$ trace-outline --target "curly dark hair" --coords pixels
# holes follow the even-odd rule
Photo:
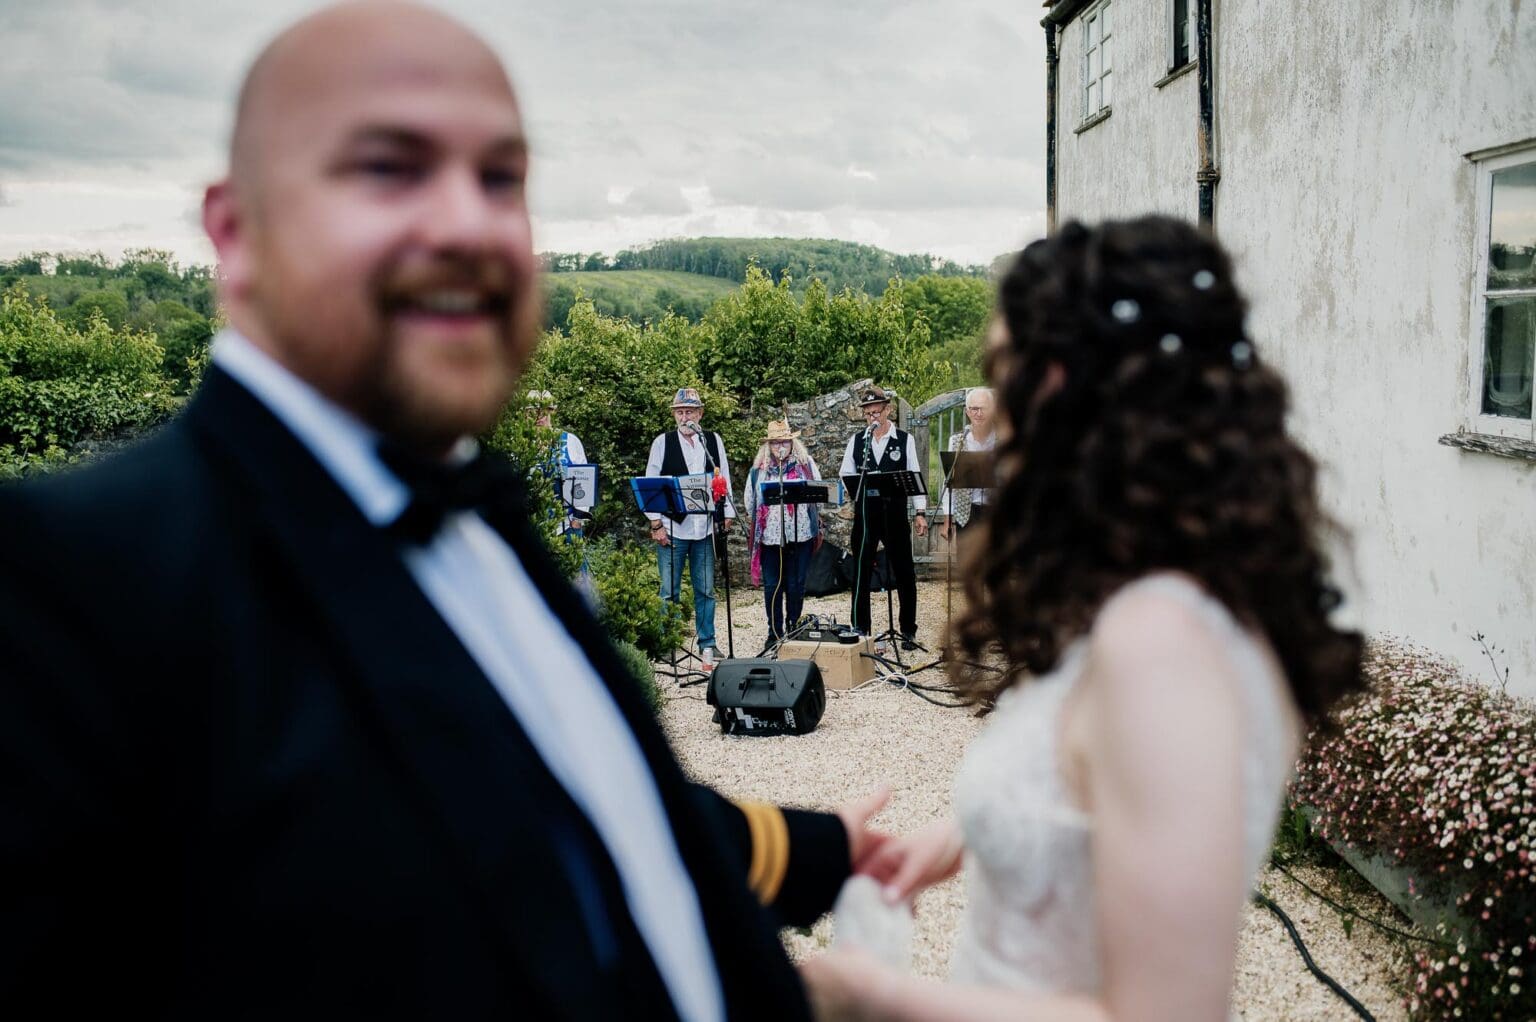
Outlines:
[[[1330,524],[1316,501],[1314,460],[1286,433],[1287,389],[1281,377],[1262,362],[1244,328],[1246,304],[1235,286],[1229,257],[1210,235],[1178,219],[1151,216],[1089,227],[1075,221],[1024,249],[1000,284],[1000,326],[985,358],[999,413],[998,490],[964,556],[968,607],[954,622],[952,639],[963,654],[952,661],[954,686],[972,701],[987,702],[1021,677],[1051,671],[1071,641],[1087,633],[1100,607],[1120,586],[1150,572],[1174,569],[1194,577],[1241,622],[1262,632],[1274,647],[1303,716],[1315,722],[1338,697],[1361,687],[1361,637],[1328,621],[1342,597],[1330,583],[1318,533]],[[1001,678],[973,662],[998,643],[1009,667]]]

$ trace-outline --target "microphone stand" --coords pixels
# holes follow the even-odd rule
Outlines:
[[[961,442],[956,450],[956,458],[952,459],[941,490],[941,511],[944,498],[948,497],[948,512],[946,516],[950,534],[947,541],[946,562],[946,625],[943,645],[938,656],[929,663],[913,669],[914,674],[942,665],[948,661],[952,618],[952,574],[959,531],[959,527],[954,518],[954,495],[951,488],[951,480],[960,454],[964,452],[971,435],[971,427],[968,423],[964,428]]]
[[[857,630],[860,595],[859,579],[865,574],[864,550],[868,542],[870,527],[867,506],[867,475],[872,467],[873,458],[872,449],[872,439],[876,424],[872,422],[866,428],[861,439],[862,447],[859,470],[858,497],[858,513],[862,529],[861,542],[855,574],[855,582],[851,612],[853,626]],[[870,564],[868,574],[871,579],[873,574],[873,565]]]
[[[718,531],[724,551],[724,563],[723,580],[727,621],[728,659],[734,659],[734,643],[730,578],[730,554],[728,536],[720,527],[725,520],[723,503],[717,508],[718,516],[712,515],[712,523]],[[696,436],[701,445],[707,469],[724,474],[711,456],[706,432],[699,428],[697,424],[693,424],[690,433]],[[729,501],[729,489],[730,481],[726,477],[727,489],[726,501]],[[715,532],[712,530],[711,540],[713,544]],[[711,482],[711,497],[713,487]]]

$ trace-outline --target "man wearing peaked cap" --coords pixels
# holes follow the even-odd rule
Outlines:
[[[849,543],[849,555],[856,559],[855,583],[852,599],[856,627],[865,635],[872,634],[869,590],[877,549],[883,544],[899,602],[899,630],[903,648],[914,649],[916,644],[916,580],[910,529],[914,527],[919,538],[927,533],[926,495],[860,494],[854,499],[854,524]],[[871,387],[859,397],[867,427],[849,438],[839,473],[845,477],[867,472],[921,471],[913,438],[908,432],[894,426],[891,420],[891,395],[879,387]],[[910,526],[908,516],[909,499],[915,512]]]

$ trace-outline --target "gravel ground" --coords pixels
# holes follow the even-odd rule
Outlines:
[[[877,684],[847,693],[831,691],[821,727],[808,736],[781,738],[725,738],[711,721],[702,686],[680,688],[664,681],[663,725],[673,746],[690,775],[731,797],[760,799],[809,808],[832,809],[886,781],[894,793],[876,825],[895,834],[912,831],[949,811],[952,778],[967,742],[986,723],[967,710],[938,707],[890,684]],[[1401,945],[1361,922],[1346,936],[1339,914],[1274,870],[1266,870],[1259,885],[1291,916],[1319,967],[1334,977],[1382,1021],[1406,1019],[1402,998],[1391,977],[1405,975]],[[1246,1022],[1355,1019],[1351,1009],[1308,973],[1280,922],[1265,909],[1250,905],[1241,938],[1233,1005]],[[931,890],[919,900],[914,931],[914,967],[922,975],[945,977],[950,950],[964,902],[963,883],[957,878]],[[766,630],[760,590],[741,588],[734,592],[733,633],[737,656],[754,656],[765,642]],[[944,585],[940,582],[919,583],[919,640],[936,651],[944,623]],[[787,929],[783,936],[791,956],[798,959],[829,944],[832,920],[826,916],[806,934]],[[1340,900],[1377,919],[1392,919],[1391,908],[1356,882]],[[1329,869],[1294,871],[1311,885],[1337,898],[1342,885]],[[848,597],[809,598],[805,611],[848,618]],[[916,676],[927,685],[944,683],[941,668]],[[724,601],[716,614],[720,645],[726,647]],[[883,594],[875,594],[874,619],[884,619]]]

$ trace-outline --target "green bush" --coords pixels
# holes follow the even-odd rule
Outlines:
[[[699,370],[715,387],[735,392],[741,400],[772,413],[782,401],[800,401],[836,389],[857,378],[870,377],[894,387],[914,405],[945,389],[952,374],[951,367],[931,357],[929,323],[924,315],[909,315],[903,303],[903,284],[894,278],[878,300],[848,289],[832,295],[819,280],[812,280],[799,300],[787,275],[774,284],[764,271],[752,265],[740,290],[716,303],[699,327]]]
[[[614,642],[632,644],[653,660],[663,660],[683,644],[685,615],[692,606],[692,597],[686,585],[677,603],[664,603],[660,597],[656,555],[654,546],[632,543],[623,545],[590,544],[588,550],[600,604],[599,617]]]
[[[647,654],[631,643],[627,642],[620,642],[615,644],[620,659],[629,674],[635,679],[653,712],[660,714],[663,701],[661,691],[656,679],[654,668]]]
[[[177,408],[173,382],[161,373],[163,353],[152,335],[113,328],[100,314],[93,314],[81,330],[67,325],[43,302],[18,289],[0,296],[0,474],[11,476],[64,462],[70,450],[84,441],[120,438],[164,420]]]

